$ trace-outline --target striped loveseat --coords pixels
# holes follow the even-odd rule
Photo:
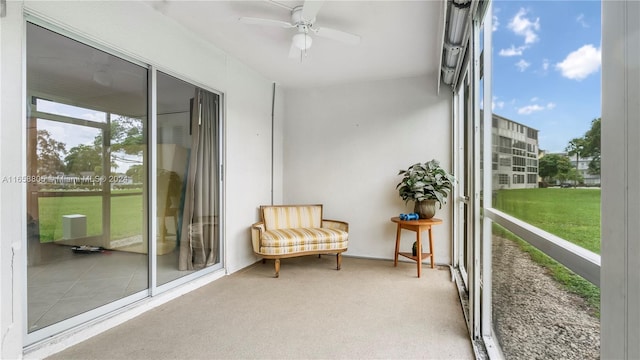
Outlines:
[[[348,226],[347,222],[323,219],[323,205],[289,205],[267,206],[262,205],[260,209],[261,221],[251,225],[253,252],[264,259],[275,259],[275,277],[279,277],[280,259],[306,255],[336,253],[337,269],[341,270],[342,252],[347,251],[348,241]]]

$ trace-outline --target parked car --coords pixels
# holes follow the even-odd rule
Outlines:
[[[563,188],[568,188],[572,187],[572,184],[568,183],[561,183],[560,187]]]

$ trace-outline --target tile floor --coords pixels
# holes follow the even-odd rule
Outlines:
[[[28,286],[27,292],[29,333],[112,302],[148,288],[148,258],[146,254],[120,251],[105,251],[100,253],[78,254],[72,252],[71,247],[54,244],[41,244],[38,259],[27,268]],[[177,271],[178,251],[174,251],[157,257],[157,274],[159,285],[191,273],[193,271]]]

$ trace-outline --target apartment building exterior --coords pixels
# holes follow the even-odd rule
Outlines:
[[[513,189],[534,188],[538,188],[538,130],[532,128],[501,116],[494,114],[492,116],[492,129],[493,145],[492,154],[493,190],[504,189]]]

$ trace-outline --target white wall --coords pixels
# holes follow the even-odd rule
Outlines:
[[[348,252],[344,255],[393,259],[396,225],[390,222],[390,218],[413,210],[413,204],[405,205],[395,188],[400,179],[397,173],[415,163],[438,159],[444,168],[451,171],[451,94],[435,94],[436,78],[423,76],[418,77],[360,83],[320,88],[287,90],[284,141],[284,203],[324,203],[325,218],[349,221],[350,238]],[[450,263],[451,219],[451,196],[447,205],[438,211],[436,217],[444,219],[444,225],[434,227],[436,263]],[[403,251],[409,251],[416,233],[403,231]]]
[[[271,82],[211,45],[201,40],[141,2],[36,2],[26,1],[23,5],[31,15],[60,27],[91,42],[155,66],[159,69],[206,88],[223,92],[226,100],[225,135],[226,139],[225,168],[226,205],[224,213],[226,219],[225,234],[227,270],[231,273],[256,261],[251,251],[248,226],[257,219],[256,206],[262,203],[269,203],[271,198]],[[20,358],[22,353],[24,321],[26,317],[23,312],[26,260],[24,206],[25,187],[21,184],[0,184],[0,191],[0,306],[0,358]],[[0,57],[0,118],[0,177],[24,175],[25,125],[24,87],[22,79],[24,23],[21,1],[10,2],[6,17],[0,20],[0,31],[2,50]],[[282,130],[282,98],[278,101],[277,132]],[[281,197],[282,175],[276,173],[276,196]],[[275,165],[276,171],[281,171],[282,164],[280,160]],[[275,134],[277,141],[281,140],[282,134]],[[276,149],[277,154],[282,155],[281,149]]]
[[[271,119],[272,83],[255,81],[256,76],[237,63],[229,63],[229,76],[233,78],[227,93],[227,138],[226,205],[227,213],[226,220],[227,248],[226,253],[229,272],[234,272],[258,260],[252,253],[250,225],[259,219],[257,208],[262,204],[269,204],[271,200]]]

